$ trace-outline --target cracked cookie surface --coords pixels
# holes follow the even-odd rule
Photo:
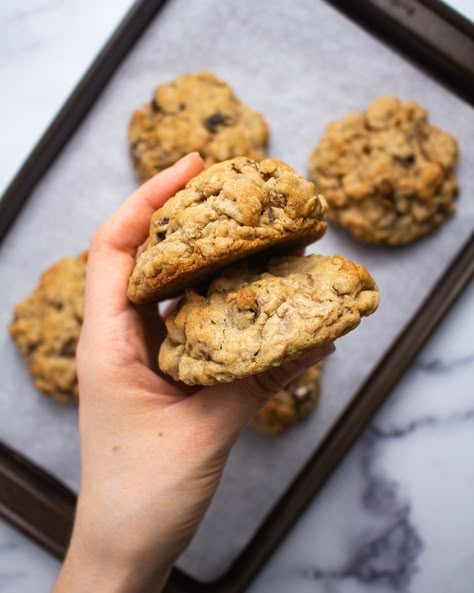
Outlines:
[[[326,209],[325,199],[317,193],[314,184],[306,180],[285,163],[276,159],[265,159],[259,162],[243,157],[239,157],[210,166],[193,179],[152,216],[148,246],[139,257],[129,282],[128,295],[133,302],[142,303],[169,298],[205,279],[230,263],[259,251],[280,245],[301,246],[308,244],[322,236],[328,226],[322,219]]]
[[[409,243],[433,231],[457,210],[454,201],[459,187],[454,172],[457,161],[458,147],[454,136],[428,123],[427,112],[414,101],[402,103],[395,97],[383,97],[375,100],[364,113],[353,113],[329,125],[311,156],[309,163],[310,176],[329,202],[328,219],[347,229],[358,239],[364,242],[397,245]]]
[[[363,266],[352,262],[341,256],[308,255],[304,257],[285,257],[273,259],[263,265],[263,270],[251,269],[249,262],[225,270],[211,283],[206,296],[188,290],[177,310],[166,319],[168,334],[160,348],[159,363],[161,370],[175,379],[189,384],[211,385],[253,375],[293,359],[354,329],[360,322],[362,316],[370,315],[377,308],[379,297],[375,282]]]
[[[133,113],[128,130],[130,153],[138,179],[144,181],[174,163],[189,152],[198,151],[204,160],[206,166],[238,156],[245,156],[256,159],[264,158],[268,138],[268,126],[262,115],[240,102],[227,84],[216,76],[208,72],[201,72],[196,74],[184,74],[167,84],[159,85],[154,92],[152,100]]]
[[[292,425],[310,415],[319,400],[320,390],[321,362],[309,368],[303,373],[288,384],[286,388],[280,391],[265,404],[253,419],[251,425],[260,432],[274,436],[279,435]]]
[[[84,301],[87,252],[76,258],[65,257],[43,273],[38,285],[28,297],[16,305],[13,318],[9,326],[10,333],[22,354],[29,372],[33,378],[35,386],[42,392],[63,403],[76,400],[78,396],[78,387],[75,358],[76,350],[84,315]]]

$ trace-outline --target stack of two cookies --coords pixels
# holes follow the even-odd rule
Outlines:
[[[285,164],[272,159],[262,160],[268,139],[268,126],[261,115],[240,102],[225,82],[208,73],[185,75],[156,89],[151,102],[133,114],[129,128],[130,150],[137,176],[144,181],[192,150],[198,150],[209,168],[191,182],[152,217],[149,246],[139,259],[129,284],[129,297],[136,303],[159,301],[188,291],[178,310],[166,320],[169,334],[161,348],[159,362],[163,371],[185,383],[206,385],[228,381],[258,373],[296,357],[314,347],[329,342],[358,325],[361,316],[370,314],[377,307],[377,288],[365,269],[339,257],[282,257],[322,236],[327,226],[323,219],[326,203],[313,186]],[[39,389],[62,403],[78,399],[75,352],[82,323],[86,254],[76,258],[65,258],[46,271],[32,294],[16,306],[10,330]],[[311,411],[319,394],[319,367],[314,367],[274,397],[258,416],[256,427],[275,434]],[[238,154],[250,158],[232,158]]]
[[[313,185],[283,163],[274,159],[255,160],[240,157],[211,166],[192,180],[152,216],[148,247],[139,257],[129,283],[129,297],[135,304],[158,301],[186,293],[177,309],[166,320],[168,335],[160,348],[159,365],[163,371],[177,380],[193,385],[208,385],[231,381],[261,372],[295,358],[307,351],[333,340],[357,326],[362,316],[371,314],[378,305],[378,292],[375,283],[363,266],[355,264],[341,256],[283,256],[321,237],[328,226],[323,220],[326,204]],[[74,355],[83,318],[86,253],[78,258],[64,258],[44,274],[33,293],[16,307],[10,330],[22,353],[39,389],[59,401],[74,401],[78,395]],[[319,371],[317,367],[294,382],[267,405],[256,420],[257,428],[276,434],[300,417],[310,412],[318,397]]]
[[[324,217],[326,202],[313,185],[284,163],[275,159],[255,160],[239,157],[209,167],[192,180],[152,216],[148,248],[139,256],[128,286],[129,299],[138,304],[163,300],[186,292],[177,308],[166,320],[168,334],[160,348],[159,365],[163,372],[189,385],[211,385],[243,378],[259,373],[298,357],[305,352],[332,341],[356,327],[363,316],[370,315],[378,306],[378,291],[374,281],[364,267],[338,255],[327,257],[319,255],[298,256],[288,254],[322,237],[327,227]]]
[[[236,260],[246,259],[256,252],[286,245],[285,253],[291,253],[291,246],[308,244],[321,236],[326,227],[322,219],[325,203],[316,194],[315,189],[283,164],[272,160],[262,161],[269,136],[269,127],[262,115],[240,101],[227,83],[209,72],[180,75],[168,84],[161,84],[155,90],[151,100],[133,113],[129,127],[130,154],[138,178],[143,182],[191,151],[199,151],[207,167],[243,155],[247,157],[218,167],[155,215],[150,234],[150,248],[138,264],[130,285],[129,297],[136,302],[161,299],[193,286],[195,282],[210,282],[209,276]],[[265,336],[277,323],[287,291],[293,291],[298,283],[298,264],[295,259],[291,265],[293,277],[288,279],[268,280],[262,285],[256,275],[262,272],[254,263],[245,269],[247,274],[256,276],[251,280],[239,276],[242,272],[234,271],[229,275],[236,287],[228,290],[237,294],[234,306],[224,300],[217,284],[201,292],[188,295],[189,306],[183,306],[184,313],[168,322],[170,336],[161,351],[160,365],[175,377],[191,383],[209,383],[234,379],[263,370],[303,351],[315,341],[305,336],[295,346],[289,334],[269,340]],[[318,401],[320,368],[317,364],[272,398],[256,417],[254,425],[265,432],[277,435],[297,420],[308,415]],[[281,323],[286,325],[289,319],[298,326],[310,328],[305,319],[296,319],[292,304]],[[270,291],[279,294],[283,302],[264,303]],[[207,318],[208,326],[204,334],[193,329],[196,324],[204,324]],[[330,270],[330,264],[321,261],[318,268]],[[206,317],[217,314],[218,309],[221,315],[218,321]],[[242,290],[255,281],[257,289]],[[333,336],[346,330],[338,327]],[[317,338],[322,341],[322,328]],[[202,321],[196,321],[202,311]],[[243,328],[249,321],[252,327]]]

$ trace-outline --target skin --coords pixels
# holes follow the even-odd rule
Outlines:
[[[90,245],[86,291],[86,313],[77,354],[80,395],[79,424],[81,443],[82,476],[73,532],[68,552],[52,593],[158,592],[163,587],[173,563],[190,542],[217,487],[228,455],[239,434],[269,397],[284,387],[293,377],[334,351],[333,345],[329,344],[279,368],[234,383],[204,388],[190,395],[160,376],[156,364],[159,345],[166,331],[156,305],[135,306],[126,298],[127,283],[134,266],[137,251],[146,239],[152,213],[204,167],[198,154],[191,154],[145,183],[95,232]]]

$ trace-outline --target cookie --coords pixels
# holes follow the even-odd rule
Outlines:
[[[326,207],[324,198],[318,195],[314,185],[306,180],[285,163],[275,159],[265,159],[259,162],[241,156],[212,166],[200,173],[152,216],[148,247],[139,257],[129,282],[128,295],[133,302],[142,303],[166,299],[206,279],[228,264],[262,250],[278,246],[303,246],[321,237],[328,225],[322,220]]]
[[[47,270],[42,276],[38,285],[29,296],[15,307],[13,319],[9,326],[9,330],[24,358],[28,370],[34,380],[35,386],[42,392],[63,403],[76,400],[78,396],[78,386],[75,359],[76,350],[84,315],[84,301],[87,252],[76,258],[66,257]]]
[[[294,380],[289,383],[287,387],[270,399],[257,414],[252,421],[252,426],[259,431],[274,436],[279,435],[296,422],[309,416],[319,401],[320,391],[320,385],[321,363],[311,367]]]
[[[310,177],[324,194],[329,204],[328,218],[348,230],[361,242],[397,245],[409,243],[432,232],[457,210],[454,202],[458,189],[455,171],[459,147],[454,137],[428,122],[427,111],[412,100],[402,104],[396,97],[383,97],[374,101],[364,113],[354,113],[329,125],[310,158],[309,167]]]
[[[177,309],[165,320],[168,333],[160,348],[159,363],[161,370],[176,380],[189,384],[209,385],[228,382],[262,372],[296,358],[305,352],[332,341],[353,329],[360,323],[361,317],[374,313],[379,301],[376,284],[364,267],[339,256],[308,255],[304,257],[291,256],[278,258],[262,263],[262,269],[256,271],[248,261],[235,268],[228,268],[211,284],[206,295],[189,290]]]
[[[142,182],[174,163],[189,152],[198,151],[204,160],[206,166],[238,156],[260,159],[264,157],[269,134],[267,125],[263,116],[239,101],[230,87],[222,80],[207,71],[194,74],[181,75],[172,82],[158,86],[151,101],[133,113],[129,126],[128,134],[131,158],[138,177]]]

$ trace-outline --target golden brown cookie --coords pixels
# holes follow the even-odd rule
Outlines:
[[[298,377],[289,383],[287,387],[271,398],[256,415],[252,422],[252,426],[261,432],[275,436],[279,435],[292,425],[310,415],[319,400],[320,390],[321,362],[308,369]]]
[[[329,204],[328,218],[348,230],[362,242],[398,245],[411,242],[431,232],[444,222],[456,209],[454,202],[458,187],[454,171],[457,162],[458,146],[454,137],[428,122],[427,112],[414,101],[402,103],[395,97],[382,97],[373,102],[364,113],[354,113],[329,125],[309,161],[310,177],[325,196]]]
[[[78,388],[75,359],[76,350],[84,315],[84,299],[87,252],[76,258],[66,257],[43,273],[38,285],[29,296],[15,307],[14,316],[9,327],[10,333],[24,357],[27,368],[34,380],[35,386],[44,393],[63,403],[76,400],[78,396]]]
[[[151,101],[133,113],[128,132],[131,157],[138,177],[143,182],[190,152],[198,151],[204,160],[206,166],[238,156],[245,156],[256,159],[264,158],[268,138],[268,127],[263,117],[238,100],[232,90],[225,82],[209,72],[202,72],[195,74],[184,74],[167,84],[158,85]]]
[[[276,159],[265,159],[260,162],[241,157],[210,166],[193,179],[152,216],[148,247],[139,257],[129,282],[128,295],[133,302],[142,303],[169,298],[206,279],[228,264],[262,250],[282,245],[303,246],[321,237],[328,226],[323,220],[326,204],[323,197],[318,195],[314,185],[299,175],[288,165]]]
[[[212,282],[205,296],[189,290],[177,309],[165,320],[168,334],[159,350],[159,368],[174,379],[190,384],[209,385],[228,382],[262,372],[296,358],[305,352],[332,341],[355,328],[360,322],[362,316],[368,316],[377,309],[379,297],[375,282],[364,267],[339,256],[308,255],[304,257],[284,257],[263,262],[262,269],[255,271],[249,262],[224,270],[218,278]]]

